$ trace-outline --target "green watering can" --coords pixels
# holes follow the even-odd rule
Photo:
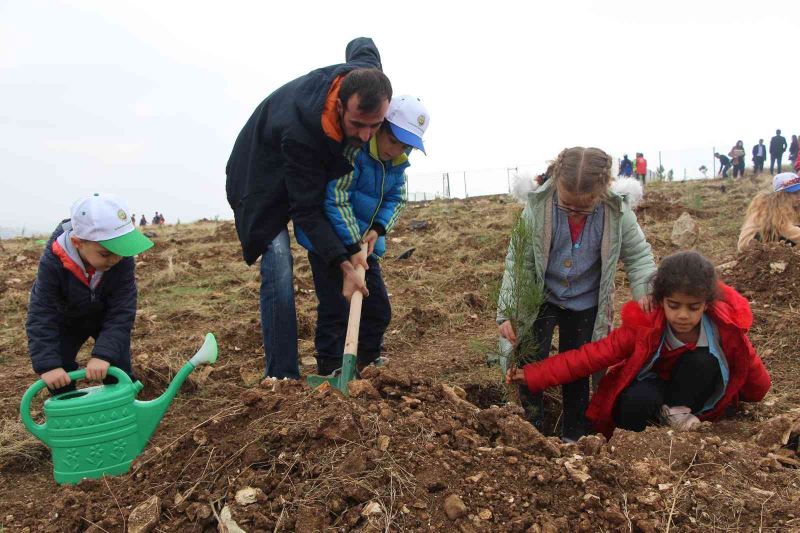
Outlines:
[[[51,449],[55,481],[59,484],[74,484],[85,478],[99,478],[105,475],[117,475],[126,473],[134,460],[143,450],[187,376],[199,365],[216,362],[218,352],[214,335],[208,332],[201,348],[178,372],[166,391],[158,398],[148,401],[139,401],[134,398],[143,387],[141,381],[132,382],[129,376],[119,368],[109,367],[108,373],[118,379],[116,384],[95,386],[54,395],[44,402],[45,423],[36,425],[30,414],[31,400],[47,385],[41,380],[31,385],[23,396],[20,407],[22,421],[28,430]],[[68,372],[73,381],[85,378],[85,369]]]

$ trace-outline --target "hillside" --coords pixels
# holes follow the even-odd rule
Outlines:
[[[378,531],[585,531],[800,530],[800,393],[796,377],[800,367],[800,253],[780,246],[761,247],[739,258],[734,247],[748,201],[760,186],[747,181],[734,184],[710,181],[651,184],[637,215],[657,258],[676,250],[669,240],[673,222],[685,211],[698,218],[702,233],[697,248],[721,268],[721,277],[750,299],[755,318],[750,337],[771,374],[774,386],[762,404],[744,404],[728,419],[685,435],[654,427],[640,434],[618,431],[609,442],[596,435],[571,446],[536,432],[513,406],[504,406],[499,368],[486,365],[486,352],[496,344],[494,305],[489,296],[501,275],[510,227],[521,206],[504,196],[410,204],[389,241],[384,273],[393,304],[393,320],[385,339],[387,367],[367,371],[360,395],[347,399],[329,390],[318,392],[293,382],[260,383],[264,365],[258,311],[259,269],[243,264],[232,222],[207,222],[158,228],[155,247],[138,258],[139,308],[133,338],[134,369],[145,387],[139,399],[157,397],[210,330],[220,343],[220,358],[211,373],[193,373],[129,475],[60,488],[53,481],[48,451],[23,430],[18,420],[19,399],[33,378],[27,354],[24,326],[28,296],[41,250],[32,240],[3,241],[0,251],[0,425],[0,531],[121,531],[133,508],[154,495],[159,497],[158,531],[215,531],[224,509],[244,531],[339,530]],[[316,300],[306,255],[294,244],[300,356],[312,359]],[[554,391],[546,396],[552,416],[545,432],[557,433],[559,398]],[[618,276],[617,306],[629,297],[622,272]],[[237,491],[250,487],[253,503],[236,503]],[[412,246],[417,250],[406,260],[394,258]],[[427,221],[426,228],[413,230],[412,221]],[[782,274],[769,264],[785,262]]]

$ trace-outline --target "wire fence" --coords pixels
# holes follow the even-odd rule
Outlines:
[[[479,196],[505,194],[509,193],[515,176],[533,177],[546,171],[548,163],[543,161],[541,164],[510,165],[505,167],[420,173],[415,173],[412,168],[409,173],[407,187],[409,201],[428,201],[440,198],[467,198]],[[731,149],[711,146],[656,151],[644,154],[647,160],[646,183],[657,181],[678,181],[714,178],[719,173],[720,165],[714,155],[716,151],[727,156]],[[612,173],[617,176],[622,155],[613,157]],[[745,145],[747,163],[746,167],[752,169],[753,165],[751,156],[752,148]],[[633,166],[633,176],[636,169],[635,152],[628,154]],[[769,160],[764,167],[769,171]],[[787,169],[786,162],[783,170]]]

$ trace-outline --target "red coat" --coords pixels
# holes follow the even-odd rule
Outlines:
[[[641,157],[637,157],[636,160],[636,174],[646,174],[647,170],[647,162],[645,158]]]
[[[606,367],[609,371],[602,380],[586,411],[586,416],[599,431],[610,437],[615,427],[612,414],[617,398],[624,389],[630,385],[660,345],[665,326],[665,317],[662,307],[650,313],[644,313],[636,302],[627,302],[621,312],[623,325],[613,331],[605,338],[575,350],[565,352],[522,367],[529,390],[535,392],[586,377]],[[699,416],[700,420],[717,420],[729,405],[736,405],[739,400],[754,402],[761,401],[771,386],[771,379],[746,335],[752,323],[752,314],[748,301],[732,288],[720,283],[721,298],[710,305],[706,312],[719,331],[720,345],[727,360],[730,372],[728,386],[721,398],[712,410]]]

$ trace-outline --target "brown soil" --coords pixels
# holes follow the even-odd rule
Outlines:
[[[135,507],[156,496],[142,516],[160,513],[155,531],[217,531],[219,521],[233,520],[246,531],[589,531],[800,530],[800,397],[795,384],[800,335],[790,324],[799,324],[797,283],[800,263],[796,252],[780,247],[754,248],[721,276],[752,300],[755,320],[751,338],[773,377],[773,388],[763,403],[743,406],[729,418],[686,435],[655,427],[640,434],[618,431],[610,441],[594,435],[572,446],[536,432],[512,405],[500,407],[505,397],[497,368],[485,366],[486,353],[497,340],[490,294],[500,276],[509,230],[518,206],[498,197],[411,205],[390,240],[389,258],[383,266],[396,317],[385,337],[388,367],[368,370],[349,400],[333,390],[313,391],[301,383],[269,381],[258,387],[263,367],[257,299],[259,280],[257,270],[243,266],[232,224],[210,222],[158,228],[157,247],[139,260],[139,309],[133,341],[136,372],[146,385],[140,399],[158,396],[207,330],[217,334],[222,353],[212,373],[192,375],[129,475],[84,482],[75,487],[55,486],[45,448],[29,437],[24,447],[6,445],[24,438],[18,420],[18,401],[32,377],[25,347],[24,312],[39,250],[32,241],[5,241],[0,263],[0,370],[6,384],[0,391],[0,420],[4,447],[0,455],[0,529],[15,531],[123,531]],[[732,261],[739,221],[730,222],[730,212],[742,212],[754,188],[749,183],[733,184],[721,196],[718,182],[709,181],[688,194],[681,183],[648,185],[649,205],[681,204],[676,215],[656,215],[646,202],[639,219],[658,256],[668,253],[671,222],[688,207],[681,202],[709,206],[699,218],[705,236],[699,248],[718,264]],[[305,255],[295,250],[301,357],[313,355],[313,327],[316,302]],[[558,392],[548,392],[548,432],[558,429]],[[787,262],[784,276],[771,274],[769,263]],[[429,221],[427,230],[409,230],[410,220]],[[391,259],[411,246],[417,249],[409,260]],[[629,294],[621,274],[618,304]],[[235,498],[245,488],[250,500]]]
[[[734,287],[747,297],[759,304],[800,304],[800,250],[792,247],[777,243],[764,244],[756,243],[737,259],[735,266],[730,266],[730,273],[729,280]]]

